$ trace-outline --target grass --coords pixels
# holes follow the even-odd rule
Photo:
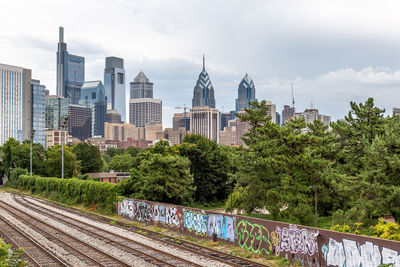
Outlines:
[[[199,203],[191,206],[194,208],[205,210],[218,209],[225,208],[225,203],[224,201],[220,201],[218,202],[211,202],[206,204],[202,203]]]

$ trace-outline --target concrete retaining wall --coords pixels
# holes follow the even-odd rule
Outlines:
[[[118,214],[129,218],[133,220],[150,224],[157,224],[188,235],[211,239],[215,232],[218,240],[237,246],[257,254],[274,255],[280,255],[292,261],[299,261],[305,266],[371,267],[392,263],[394,267],[400,267],[400,242],[356,235],[337,232],[321,229],[260,219],[214,212],[169,204],[147,201],[126,198],[118,203]]]

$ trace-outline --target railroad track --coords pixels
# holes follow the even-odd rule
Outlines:
[[[76,220],[60,213],[58,213],[43,207],[38,207],[21,197],[17,197],[14,195],[13,197],[16,202],[25,207],[61,223],[93,237],[121,250],[134,255],[148,262],[157,266],[182,267],[191,266],[200,267],[201,265],[166,252],[156,248],[117,234],[108,231],[104,229],[85,222]]]
[[[4,210],[15,218],[40,234],[50,241],[62,247],[67,251],[89,266],[130,266],[117,258],[112,256],[81,240],[68,233],[62,231],[49,224],[30,215],[4,202],[0,202],[0,208]]]
[[[30,265],[41,267],[42,266],[69,266],[59,258],[55,255],[50,252],[44,247],[22,231],[17,228],[10,222],[6,219],[0,216],[0,234],[3,238],[7,240],[16,248],[22,247],[24,249],[24,253]]]
[[[260,267],[264,267],[267,265],[262,264],[249,260],[226,253],[205,247],[188,241],[170,237],[161,234],[147,229],[132,225],[128,227],[124,226],[123,222],[117,222],[114,226],[154,240],[159,242],[161,241],[173,247],[211,259],[225,264],[231,266]],[[86,217],[93,220],[103,223],[108,223],[110,219],[98,215],[88,214],[83,215],[82,212],[73,208],[66,208],[59,205],[51,202],[47,202],[40,199],[33,199],[40,202],[45,205],[68,211],[77,215]],[[22,205],[25,205],[18,199],[14,196],[13,196],[15,200]],[[20,199],[24,200],[26,205],[26,201],[24,196],[19,196]],[[50,212],[55,212],[43,207],[39,207]],[[29,206],[30,209],[32,206]]]

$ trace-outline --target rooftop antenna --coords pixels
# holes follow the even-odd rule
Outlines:
[[[311,99],[311,106],[310,106],[312,110],[313,108],[313,101]]]
[[[205,55],[203,53],[203,70],[205,70]]]
[[[294,109],[295,102],[294,98],[293,89],[293,83],[291,83],[291,87],[292,101],[292,108]]]

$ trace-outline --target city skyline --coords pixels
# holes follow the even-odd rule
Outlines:
[[[175,106],[190,105],[194,86],[201,67],[201,54],[206,53],[208,70],[214,86],[217,108],[226,112],[235,109],[236,89],[244,74],[249,73],[257,86],[257,98],[269,100],[276,104],[279,112],[291,102],[290,83],[294,82],[294,93],[296,100],[296,110],[302,111],[310,106],[311,100],[322,113],[331,115],[334,122],[348,113],[350,101],[361,102],[372,96],[379,107],[385,108],[388,115],[398,104],[400,81],[400,43],[395,25],[400,20],[394,12],[393,1],[368,2],[360,1],[329,3],[329,8],[316,1],[309,1],[300,6],[291,4],[287,1],[278,2],[256,1],[242,10],[243,1],[234,1],[227,7],[221,0],[198,4],[175,1],[158,3],[153,2],[143,5],[136,1],[112,3],[87,1],[76,10],[78,19],[72,21],[67,14],[74,5],[57,4],[47,1],[36,3],[25,3],[27,12],[19,9],[19,1],[0,4],[9,11],[0,20],[4,26],[0,38],[0,49],[7,52],[2,57],[2,63],[33,69],[33,77],[39,79],[53,95],[56,89],[56,54],[59,26],[64,26],[67,36],[68,50],[85,58],[85,80],[102,80],[104,72],[104,57],[117,56],[125,59],[126,82],[131,81],[141,69],[154,81],[155,98],[163,99],[164,108],[163,123],[166,128],[171,126]],[[40,18],[32,16],[45,4],[48,15]],[[93,19],[106,14],[114,18],[103,22]],[[12,23],[12,17],[17,14],[23,19],[21,23]],[[29,18],[29,28],[22,22]],[[238,39],[241,34],[246,34],[245,40]],[[99,12],[91,12],[93,5]],[[130,29],[129,33],[124,31],[127,25]],[[130,95],[126,89],[127,100]],[[165,16],[159,15],[166,10]],[[137,16],[128,16],[134,12]],[[55,11],[62,8],[62,13]]]

